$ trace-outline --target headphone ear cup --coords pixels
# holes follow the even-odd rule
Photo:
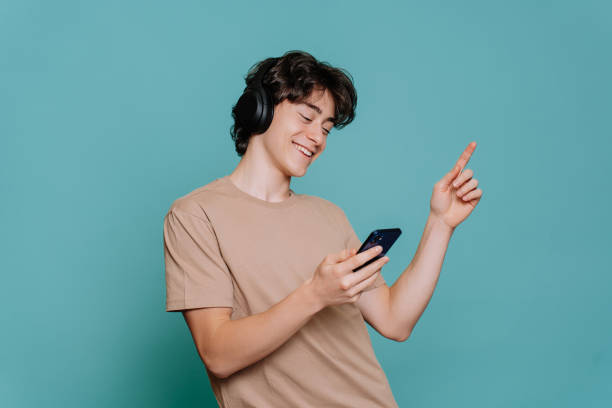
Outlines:
[[[260,115],[256,124],[254,128],[253,133],[258,134],[265,132],[269,127],[272,121],[274,113],[274,107],[272,99],[268,92],[262,87],[256,90],[258,97],[258,102],[261,107],[260,111]]]
[[[265,132],[271,123],[273,116],[273,104],[271,98],[263,88],[247,88],[241,96],[232,110],[239,123],[251,133],[258,134]]]

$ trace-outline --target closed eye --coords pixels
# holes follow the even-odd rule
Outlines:
[[[300,113],[300,116],[307,121],[310,122],[313,120],[305,116]]]
[[[305,116],[300,113],[299,114],[302,118],[308,122],[312,122],[312,119],[309,118]],[[329,134],[330,130],[326,129],[327,128],[322,128],[325,132],[326,135]]]

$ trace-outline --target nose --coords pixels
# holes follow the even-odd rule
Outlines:
[[[324,132],[322,129],[316,129],[314,126],[310,126],[307,131],[307,137],[311,140],[318,146],[320,146],[323,141],[325,137]]]

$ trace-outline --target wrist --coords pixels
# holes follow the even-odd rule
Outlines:
[[[454,233],[455,227],[449,226],[443,219],[443,218],[437,215],[432,212],[430,212],[429,217],[429,221],[434,228],[442,230],[447,233],[452,235],[453,231]]]
[[[314,289],[311,278],[304,282],[299,289],[301,294],[301,298],[303,302],[310,311],[314,314],[325,308],[323,301],[318,297]]]

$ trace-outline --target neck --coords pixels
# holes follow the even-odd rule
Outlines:
[[[243,191],[259,199],[271,202],[279,202],[283,201],[291,196],[290,185],[291,177],[282,172],[267,159],[264,151],[258,149],[250,145],[238,164],[229,177],[234,184]]]

